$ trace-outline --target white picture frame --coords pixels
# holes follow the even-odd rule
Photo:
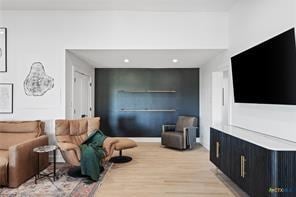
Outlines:
[[[13,112],[13,84],[11,83],[0,83],[0,114],[12,114]]]
[[[7,72],[7,28],[1,27],[0,28],[0,72]]]

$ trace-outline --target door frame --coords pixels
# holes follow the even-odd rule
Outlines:
[[[211,76],[212,90],[211,94],[212,94],[211,104],[212,112],[211,116],[212,124],[216,121],[215,117],[216,117],[215,107],[212,105],[214,105],[213,100],[213,95],[214,89],[213,91],[214,81],[215,75],[221,75],[222,78],[221,78],[223,82],[223,73],[226,72],[228,73],[228,95],[224,95],[224,99],[227,99],[228,105],[226,109],[227,111],[227,124],[231,125],[232,123],[232,93],[232,86],[231,84],[232,80],[232,76],[231,67],[229,66],[224,66],[222,67],[216,71],[213,71]],[[221,86],[223,87],[222,83]],[[223,111],[222,109],[221,114]],[[220,91],[219,89],[218,91]],[[225,91],[224,92],[225,94]],[[219,98],[218,99],[219,101]],[[221,99],[220,100],[221,102]],[[225,100],[224,101],[225,103]],[[222,102],[221,103],[222,105]]]
[[[74,108],[75,86],[75,72],[76,72],[83,75],[87,76],[89,78],[88,95],[89,95],[88,100],[88,109],[92,109],[90,110],[88,110],[88,117],[91,117],[92,115],[92,111],[94,110],[92,106],[92,99],[91,99],[93,95],[92,94],[92,84],[93,86],[92,77],[88,74],[87,74],[76,67],[74,66],[72,66],[72,90],[71,101],[72,99],[71,108],[71,113],[72,119],[73,119],[75,115],[74,110],[75,110]]]

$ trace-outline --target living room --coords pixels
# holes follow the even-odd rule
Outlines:
[[[6,184],[0,184],[0,195],[56,195],[113,196],[243,196],[294,196],[295,177],[289,178],[290,182],[286,182],[281,176],[296,175],[296,171],[291,168],[295,162],[295,158],[286,154],[282,157],[279,152],[289,151],[292,155],[296,148],[296,137],[293,133],[296,126],[296,108],[292,101],[284,103],[274,101],[260,102],[240,100],[236,80],[246,79],[253,80],[259,79],[252,73],[243,79],[234,73],[235,57],[255,47],[289,31],[294,32],[296,21],[296,2],[292,0],[281,1],[275,0],[193,0],[186,2],[178,0],[169,1],[143,0],[106,1],[80,0],[75,1],[0,0],[0,45],[1,50],[0,81],[0,119],[1,123],[0,134],[0,157],[5,153],[7,162],[4,171]],[[67,127],[70,134],[83,131],[76,124],[87,124],[87,131],[98,127],[110,141],[111,159],[101,171],[101,180],[84,184],[84,179],[77,175],[77,170],[65,152],[67,148],[58,145],[66,130],[60,129]],[[229,135],[257,145],[274,150],[265,154],[278,164],[270,163],[273,176],[266,175],[263,180],[271,178],[265,185],[255,189],[232,177],[231,170],[224,168],[223,163],[228,166],[233,165],[222,160],[224,153],[232,152],[223,148],[223,139],[231,141]],[[23,130],[32,128],[41,137],[46,136],[45,144],[54,145],[58,148],[49,152],[48,158],[41,156],[39,160],[52,163],[47,170],[54,172],[53,164],[56,159],[57,180],[43,178],[34,183],[37,170],[35,164],[38,153],[28,150],[34,160],[34,167],[30,175],[14,187],[9,186],[10,173],[17,177],[20,172],[13,169],[9,151],[7,130],[16,132],[18,144],[27,138],[18,134]],[[172,140],[165,140],[163,125],[176,125],[184,116],[190,118],[191,124],[186,131],[185,143]],[[253,167],[249,162],[253,157],[245,154],[238,158],[240,177],[251,176]],[[11,123],[19,121],[33,121],[31,125],[6,126],[7,121]],[[291,81],[279,89],[289,89],[287,95],[294,95],[291,90],[295,84]],[[124,163],[110,162],[119,154],[129,161]],[[281,174],[280,166],[281,162],[288,170]],[[279,76],[284,67],[283,63],[277,67]],[[263,74],[258,84],[269,78]],[[260,70],[251,66],[245,72]],[[175,147],[163,144],[173,142]],[[231,149],[239,149],[239,143]],[[40,168],[48,168],[43,162]],[[256,163],[264,165],[262,159]],[[289,69],[291,75],[296,71]],[[80,119],[79,123],[70,121]],[[67,189],[64,185],[71,182]],[[100,117],[88,122],[93,117]],[[253,86],[250,81],[247,87]],[[0,172],[2,181],[4,175]]]

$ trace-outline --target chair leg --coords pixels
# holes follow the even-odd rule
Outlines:
[[[110,162],[115,163],[126,163],[131,161],[132,159],[131,157],[127,156],[123,156],[122,154],[122,150],[119,150],[119,156],[112,157],[110,160]]]

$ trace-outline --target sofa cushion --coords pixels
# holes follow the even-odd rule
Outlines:
[[[100,128],[100,118],[98,117],[94,117],[96,118],[87,118],[76,120],[57,120],[55,121],[56,125],[55,127],[56,131],[56,136],[63,136],[70,135],[72,136],[79,135],[92,132],[93,131]]]
[[[184,133],[182,132],[165,132],[161,134],[163,135],[162,136],[161,141],[162,145],[166,145],[165,146],[174,148],[179,149],[184,149]]]
[[[93,118],[88,118],[88,133],[89,133],[100,128],[100,117],[97,117]]]
[[[69,120],[56,120],[55,123],[55,132],[56,136],[62,136],[69,135],[70,133],[70,131]]]
[[[3,185],[3,186],[7,186],[8,184],[8,151],[2,150],[0,150],[0,186]]]
[[[57,142],[68,143],[72,143],[72,137],[68,135],[57,135],[56,138]]]
[[[41,121],[1,121],[0,124],[0,132],[3,133],[35,133],[36,135],[36,137],[41,135],[43,130]]]
[[[0,149],[7,150],[9,149],[9,147],[20,143],[28,140],[31,139],[35,138],[36,134],[34,133],[4,133],[0,132]]]
[[[101,118],[98,117],[94,118],[85,118],[77,120],[56,120],[56,128],[55,126],[56,132],[56,138],[58,142],[75,143],[73,144],[79,145],[87,138],[88,134],[89,133],[97,129],[99,129],[100,123],[100,119]]]
[[[71,137],[72,141],[71,139],[72,143],[73,143],[77,145],[79,145],[86,140],[88,136],[87,133],[84,133],[84,134],[72,136]]]
[[[82,119],[78,120],[70,120],[70,135],[75,136],[80,135],[86,133],[87,133],[88,127],[88,123],[87,119]]]

